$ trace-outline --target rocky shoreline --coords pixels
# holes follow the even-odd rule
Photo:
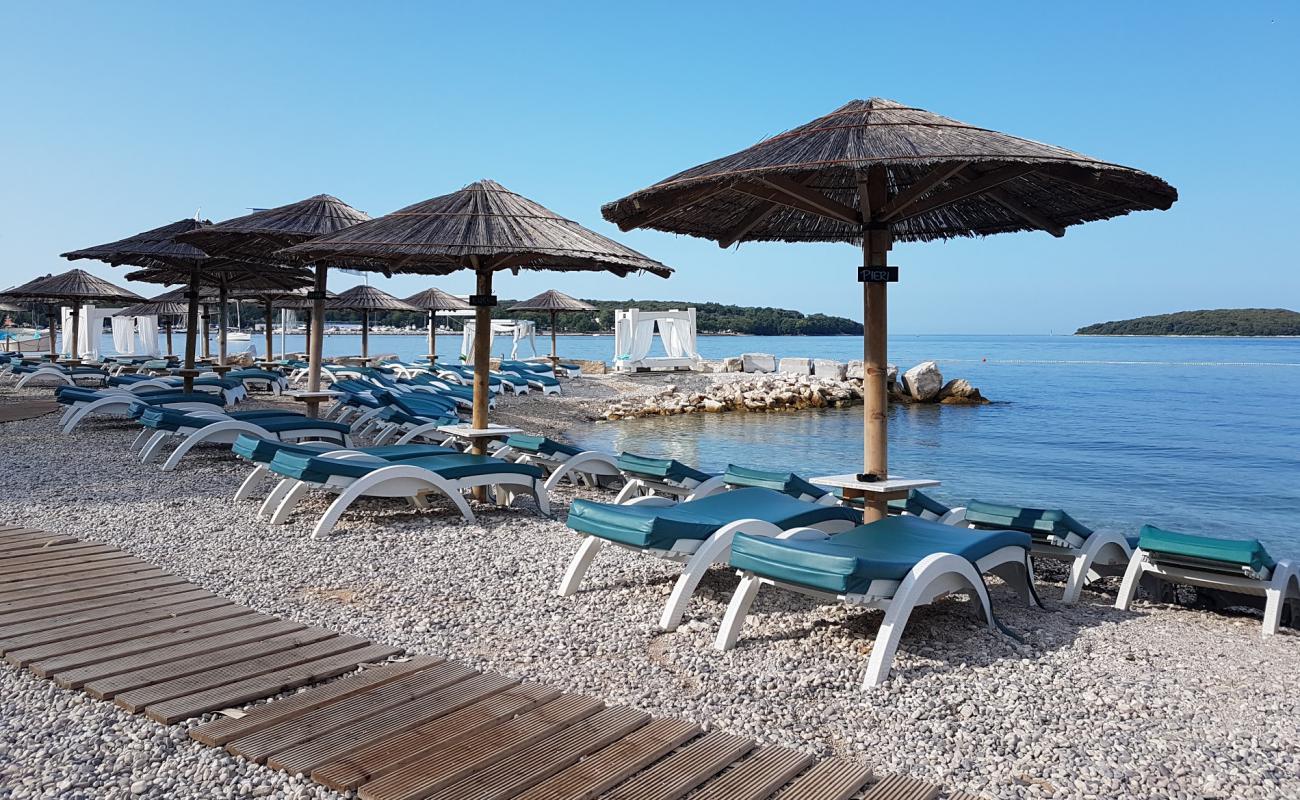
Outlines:
[[[864,370],[862,361],[839,362],[831,360],[800,358],[777,359],[769,354],[751,354],[703,363],[699,373],[671,373],[662,378],[668,384],[653,393],[625,393],[601,406],[597,406],[593,418],[607,420],[700,413],[792,411],[811,408],[839,408],[862,403]],[[886,388],[891,402],[907,404],[983,405],[989,402],[969,381],[959,378],[945,382],[936,361],[923,361],[900,375],[897,366],[889,365]]]

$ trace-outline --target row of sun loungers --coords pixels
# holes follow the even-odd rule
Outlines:
[[[582,539],[556,590],[564,597],[576,593],[599,551],[607,544],[683,565],[660,618],[660,627],[671,631],[679,625],[703,576],[716,565],[735,570],[741,579],[717,631],[715,648],[735,647],[756,594],[765,586],[886,613],[863,682],[870,687],[885,681],[912,609],[953,593],[966,593],[991,630],[1001,630],[984,580],[993,574],[1033,608],[1041,605],[1033,582],[1036,559],[1063,560],[1070,568],[1062,603],[1077,603],[1084,585],[1105,575],[1124,575],[1116,606],[1127,608],[1143,576],[1264,598],[1264,634],[1275,633],[1300,590],[1300,576],[1293,564],[1271,560],[1258,542],[1189,536],[1146,526],[1136,538],[1090,529],[1062,510],[1024,508],[977,501],[953,509],[918,491],[892,504],[887,519],[862,525],[859,509],[794,474],[730,466],[722,475],[711,474],[669,459],[586,451],[539,436],[514,435],[497,444],[487,456],[465,453],[437,429],[458,421],[468,397],[446,371],[410,369],[335,375],[336,402],[320,420],[280,410],[232,411],[243,395],[217,380],[190,394],[140,375],[116,375],[105,389],[59,386],[66,431],[91,413],[113,413],[139,420],[143,429],[134,446],[146,463],[160,456],[165,443],[179,442],[162,465],[168,471],[200,444],[223,444],[254,467],[234,496],[239,501],[261,499],[258,515],[272,524],[285,523],[308,492],[325,492],[334,498],[311,532],[314,539],[326,538],[350,506],[363,496],[402,499],[422,509],[434,495],[444,497],[468,522],[476,519],[466,496],[480,487],[499,505],[510,505],[518,494],[530,495],[539,514],[550,515],[550,493],[564,480],[593,489],[619,489],[611,502],[574,499],[566,522]],[[375,446],[353,446],[360,436],[373,438]]]

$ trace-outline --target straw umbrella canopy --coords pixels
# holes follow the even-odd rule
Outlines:
[[[406,298],[406,302],[417,308],[425,310],[428,314],[428,331],[427,335],[428,353],[428,359],[432,365],[436,363],[436,316],[439,311],[469,310],[473,308],[470,304],[456,296],[436,288],[431,288]]]
[[[360,311],[362,316],[361,358],[368,359],[368,346],[369,314],[376,311],[419,311],[420,309],[390,294],[368,284],[356,286],[340,293],[325,304],[328,310],[349,310]]]
[[[476,293],[469,298],[475,312],[473,428],[486,428],[492,306],[497,303],[492,291],[492,278],[496,271],[527,269],[608,271],[621,276],[642,271],[666,277],[673,271],[666,266],[559,215],[493,181],[483,179],[455,192],[426,200],[380,218],[287,249],[284,255],[304,261],[325,260],[357,270],[444,275],[468,268],[476,273]],[[483,453],[482,440],[477,440],[474,452]]]
[[[79,319],[81,305],[91,302],[133,302],[143,300],[140,295],[111,283],[80,269],[73,269],[58,275],[46,276],[5,292],[6,297],[20,299],[24,298],[50,303],[57,301],[68,301],[71,305],[71,332],[70,351],[72,360],[79,360]],[[54,356],[53,332],[53,315],[51,311],[51,355]]]
[[[686,170],[603,207],[603,215],[624,230],[647,228],[711,239],[724,248],[743,241],[844,242],[863,247],[863,264],[857,274],[865,289],[864,472],[857,477],[866,485],[888,479],[885,378],[886,354],[887,283],[897,280],[897,268],[887,262],[894,241],[923,241],[1038,229],[1060,238],[1068,226],[1148,209],[1166,210],[1178,199],[1176,189],[1154,175],[1057,147],[973,126],[888,99],[855,100],[827,115],[741,151]],[[884,516],[890,483],[872,490],[866,513],[868,521]]]
[[[508,310],[513,311],[540,311],[549,312],[550,318],[551,348],[551,358],[553,369],[558,369],[559,360],[557,352],[556,318],[558,313],[563,312],[594,311],[595,307],[556,290],[550,289],[528,300],[516,304]]]
[[[369,219],[368,215],[327,194],[319,194],[297,202],[255,212],[202,229],[189,232],[183,240],[199,246],[209,253],[237,259],[280,262],[277,251],[322,235],[333,233]],[[328,262],[314,262],[308,341],[308,392],[319,392],[321,370]],[[314,415],[316,406],[308,405]]]

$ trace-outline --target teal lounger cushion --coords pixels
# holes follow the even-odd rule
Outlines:
[[[888,508],[890,513],[905,513],[920,517],[925,511],[940,517],[951,511],[949,507],[918,490],[909,490],[908,498],[888,501]]]
[[[531,465],[517,464],[492,457],[454,452],[448,454],[405,459],[400,463],[427,469],[451,480],[490,474],[520,475],[539,480],[543,477],[541,470]],[[302,458],[289,453],[275,455],[269,468],[278,474],[310,482],[322,483],[333,477],[359,478],[387,464],[378,464],[355,459],[335,459],[318,457]]]
[[[859,521],[859,516],[853,510],[838,506],[816,505],[770,489],[758,488],[742,488],[671,506],[616,505],[575,499],[569,509],[568,524],[571,529],[635,547],[667,549],[679,539],[704,540],[728,523],[744,519],[761,519],[783,528],[810,526],[834,520]]]
[[[680,483],[688,479],[701,483],[713,476],[671,459],[661,459],[645,457],[626,452],[618,455],[616,465],[622,471],[636,477],[648,477]]]
[[[1090,536],[1092,531],[1062,510],[1035,509],[971,500],[967,506],[966,519],[980,527],[1003,528],[1041,535],[1054,535],[1062,538],[1072,533],[1082,538]]]
[[[582,452],[580,448],[558,442],[543,436],[520,434],[513,434],[506,439],[506,445],[518,451],[549,456],[572,456]]]
[[[248,460],[258,463],[268,463],[281,453],[292,454],[300,459],[304,465],[310,458],[321,455],[321,448],[264,439],[246,434],[241,434],[232,446],[232,450],[238,455]],[[435,445],[410,444],[361,448],[350,448],[385,460],[394,461],[437,455],[457,453],[455,449]]]
[[[978,531],[958,528],[912,516],[894,516],[852,529],[824,540],[782,540],[740,533],[733,540],[730,563],[733,567],[775,580],[838,594],[865,592],[873,580],[902,580],[917,563],[934,553],[952,553],[973,562],[1007,546],[1028,548],[1032,540],[1026,533],[1008,530]]]
[[[821,489],[794,473],[758,470],[729,464],[724,474],[724,481],[729,485],[737,487],[761,487],[785,493],[793,497],[807,496],[817,499],[827,494],[826,490]]]
[[[1186,534],[1166,530],[1147,524],[1141,530],[1137,546],[1151,553],[1220,563],[1231,566],[1249,568],[1257,573],[1274,567],[1275,563],[1257,539],[1228,539]]]

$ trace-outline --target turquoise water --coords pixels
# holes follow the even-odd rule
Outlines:
[[[981,407],[895,407],[890,414],[891,472],[944,481],[934,494],[955,505],[974,497],[1030,505],[1063,507],[1091,526],[1134,532],[1145,522],[1191,532],[1258,537],[1277,555],[1300,556],[1300,339],[1035,337],[1031,336],[893,336],[890,361],[906,367],[922,360],[937,360],[947,377],[966,377],[996,403]],[[584,446],[670,456],[716,471],[730,462],[795,470],[807,474],[857,472],[861,467],[861,408],[791,413],[701,415],[599,423],[569,435]],[[718,358],[750,351],[845,360],[861,356],[861,340],[855,337],[700,337],[699,348],[704,357]],[[561,355],[610,360],[613,337],[566,336],[559,341]],[[422,336],[371,336],[371,350],[412,357],[425,351]],[[359,336],[329,336],[325,341],[328,354],[356,353]],[[450,356],[459,352],[460,336],[441,336],[438,350]],[[502,353],[510,344],[500,337],[492,351]],[[291,349],[301,349],[301,338],[289,337]]]

